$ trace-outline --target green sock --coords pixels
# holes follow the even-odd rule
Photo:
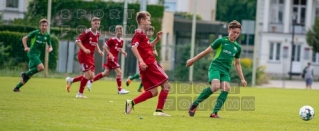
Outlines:
[[[216,103],[212,113],[213,113],[213,114],[218,112],[221,108],[226,100],[228,95],[228,92],[224,91],[221,91],[221,92],[216,101]]]
[[[139,92],[143,86],[141,82],[138,89]]]
[[[129,79],[132,80],[140,78],[140,75],[139,74],[136,74],[134,75]]]
[[[204,89],[198,97],[193,103],[193,105],[198,106],[199,104],[200,103],[206,99],[212,94],[214,93],[211,91],[210,87],[208,87]]]
[[[38,71],[37,67],[35,67],[33,68],[27,72],[26,73],[27,76],[29,77],[37,73]]]
[[[22,86],[27,83],[27,81],[31,78],[29,77],[28,77],[25,82],[26,83],[22,84],[20,81],[16,86],[17,90],[18,89],[22,87]]]

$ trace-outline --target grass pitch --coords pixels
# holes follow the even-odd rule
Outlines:
[[[240,88],[240,94],[230,94],[229,98],[236,97],[240,98],[244,96],[249,96],[255,98],[254,109],[250,111],[236,110],[230,111],[224,106],[224,111],[218,112],[222,119],[212,119],[208,117],[212,109],[210,106],[206,111],[197,111],[196,116],[191,118],[183,108],[165,111],[173,117],[156,117],[152,116],[157,104],[157,98],[151,99],[143,103],[136,105],[134,110],[128,115],[124,115],[124,104],[126,99],[132,99],[139,94],[136,90],[139,84],[136,80],[127,88],[123,79],[123,87],[131,92],[127,95],[117,95],[116,81],[111,81],[101,80],[94,83],[91,92],[85,90],[84,94],[89,98],[87,99],[79,99],[75,98],[80,83],[73,83],[70,94],[65,91],[65,79],[41,78],[32,78],[26,85],[22,87],[20,93],[15,93],[12,90],[20,79],[17,77],[0,77],[1,86],[0,91],[0,130],[52,130],[56,131],[61,130],[72,130],[90,131],[94,130],[127,131],[141,130],[164,131],[179,131],[190,130],[194,131],[223,130],[267,131],[284,130],[291,131],[310,130],[315,131],[319,129],[319,122],[316,115],[311,121],[304,121],[300,119],[298,113],[300,108],[304,105],[309,105],[313,107],[315,111],[319,111],[319,104],[318,90],[284,89],[244,88]],[[168,96],[179,98],[191,96],[197,96],[197,94],[176,95],[172,94]],[[177,108],[180,106],[188,107],[190,105],[181,105],[176,102]],[[213,93],[212,98],[219,96]]]

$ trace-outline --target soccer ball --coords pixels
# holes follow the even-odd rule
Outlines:
[[[310,120],[314,117],[315,113],[313,108],[310,106],[306,105],[302,107],[301,106],[299,113],[301,119],[305,121],[309,121]]]

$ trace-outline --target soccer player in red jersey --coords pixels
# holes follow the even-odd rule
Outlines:
[[[125,114],[129,114],[134,106],[142,102],[155,96],[157,96],[158,92],[158,86],[163,87],[159,94],[157,107],[153,115],[156,116],[172,116],[167,114],[162,111],[168,94],[170,89],[170,86],[168,82],[168,77],[162,68],[157,62],[155,57],[152,52],[153,47],[160,39],[162,32],[158,32],[154,41],[150,42],[148,37],[146,35],[145,30],[148,29],[151,23],[150,20],[151,15],[147,11],[142,11],[137,13],[136,18],[138,24],[138,28],[135,33],[132,39],[132,50],[135,56],[138,60],[140,74],[143,86],[145,92],[140,94],[140,95],[132,100],[126,100],[125,109]]]
[[[107,41],[103,47],[103,48],[107,53],[107,62],[102,66],[105,68],[104,72],[99,73],[99,74],[94,77],[93,81],[92,81],[88,81],[88,89],[91,90],[92,83],[104,77],[109,75],[109,73],[113,70],[115,70],[117,77],[116,75],[116,80],[118,87],[118,94],[126,94],[130,92],[122,88],[121,84],[122,82],[122,78],[121,80],[122,72],[118,63],[118,54],[121,53],[126,57],[127,55],[128,54],[124,51],[122,49],[124,41],[121,37],[123,28],[121,25],[117,25],[115,28],[116,36],[111,38]]]
[[[78,94],[75,96],[78,98],[85,98],[87,97],[83,95],[83,93],[85,86],[89,80],[94,78],[95,74],[94,73],[95,68],[94,61],[94,52],[96,48],[99,53],[99,54],[103,56],[104,54],[100,49],[98,45],[98,42],[100,34],[97,29],[100,27],[100,18],[94,17],[93,17],[91,21],[91,28],[85,30],[80,34],[76,40],[76,44],[80,47],[80,49],[78,53],[78,59],[80,64],[81,64],[83,75],[73,78],[67,77],[66,79],[67,83],[66,88],[69,93],[71,84],[75,82],[80,81],[80,86]]]

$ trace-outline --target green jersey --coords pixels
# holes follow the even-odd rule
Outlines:
[[[240,58],[241,51],[241,47],[236,41],[234,42],[229,41],[228,37],[223,37],[216,40],[211,44],[211,48],[215,50],[215,55],[212,62],[211,63],[209,69],[216,67],[220,69],[225,71],[229,71],[231,67],[233,59],[236,58]]]
[[[41,51],[43,51],[47,42],[48,45],[51,45],[51,41],[49,33],[42,34],[40,30],[36,30],[27,35],[28,39],[32,40],[31,41],[31,45],[30,50],[28,53],[34,55],[40,55],[41,53]]]

